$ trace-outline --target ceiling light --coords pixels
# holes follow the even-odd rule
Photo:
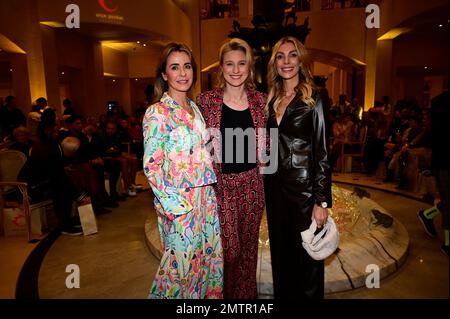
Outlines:
[[[135,42],[138,44],[140,44],[140,41]]]
[[[138,81],[137,77],[135,80],[136,81]]]
[[[426,66],[423,68],[426,70],[429,68]]]
[[[444,26],[441,24],[438,25],[440,28]]]
[[[11,67],[9,71],[12,72],[13,70]]]
[[[378,40],[391,40],[403,34],[410,32],[413,29],[411,28],[393,28],[377,39]]]
[[[144,43],[143,45],[145,48],[146,44],[146,43]]]
[[[115,82],[117,80],[114,79],[111,81]]]
[[[63,75],[66,73],[64,71],[60,73]]]
[[[66,25],[60,22],[54,21],[41,21],[40,24],[48,26],[54,28],[62,28],[66,27]]]

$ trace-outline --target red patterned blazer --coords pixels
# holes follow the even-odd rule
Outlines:
[[[215,128],[220,130],[224,89],[213,89],[213,90],[202,93],[197,97],[197,104],[205,120],[207,128]],[[266,138],[259,133],[257,128],[266,129],[266,115],[265,111],[266,99],[266,94],[253,90],[247,90],[247,97],[251,114],[253,121],[253,125],[256,130],[257,166],[261,167],[262,164],[260,160],[260,151],[262,147],[266,147],[267,143]],[[217,175],[219,181],[220,180],[221,170],[221,164],[214,162],[214,169]]]

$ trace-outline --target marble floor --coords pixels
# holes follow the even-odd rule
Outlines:
[[[39,274],[39,298],[119,298],[124,299],[137,298],[146,298],[155,272],[158,266],[158,260],[152,255],[145,242],[144,235],[144,224],[149,214],[154,213],[149,192],[141,192],[137,197],[128,199],[112,212],[98,217],[99,234],[82,237],[60,236],[50,248],[42,263]],[[409,235],[410,241],[409,251],[405,262],[399,270],[382,280],[380,288],[369,289],[365,287],[326,295],[326,299],[393,299],[416,298],[420,299],[439,298],[449,299],[448,257],[441,252],[442,232],[439,230],[439,238],[430,240],[424,232],[416,216],[417,210],[428,205],[404,196],[368,188],[372,198],[384,207],[404,225]],[[8,238],[0,240],[0,294],[0,298],[14,298],[14,279],[19,271],[18,266],[35,244],[28,244],[24,238],[19,237],[14,239]],[[72,264],[79,266],[80,274],[80,288],[66,288],[66,280],[70,273],[66,271],[66,266]],[[360,176],[356,177],[349,175],[348,179],[358,178],[359,184],[363,184]],[[440,224],[439,216],[436,224]],[[371,182],[366,180],[368,187]],[[335,183],[339,177],[334,177]]]

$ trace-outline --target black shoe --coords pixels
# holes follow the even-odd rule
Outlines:
[[[103,204],[104,207],[109,208],[114,208],[119,207],[119,204],[115,201],[111,199],[107,199],[109,200],[106,200]]]
[[[77,215],[76,215],[72,217],[70,225],[71,225],[70,227],[78,230],[82,229],[81,220],[80,222],[80,217]]]
[[[429,219],[425,217],[423,208],[420,211],[419,209],[418,216],[419,220],[422,224],[426,233],[431,237],[436,239],[437,233],[432,219]]]
[[[117,194],[113,194],[112,196],[111,194],[111,198],[112,200],[117,202],[118,201],[124,201],[126,200],[126,196],[121,195]]]
[[[99,208],[94,210],[95,215],[99,215],[111,213],[112,211],[112,210],[104,208]]]
[[[395,181],[395,174],[393,170],[389,169],[387,169],[386,174],[386,176],[384,180],[383,179],[383,183],[390,183]]]
[[[448,258],[449,255],[449,246],[444,244],[441,246],[441,251],[447,255]]]
[[[431,205],[434,205],[434,196],[432,194],[428,193],[427,192],[424,196],[423,194],[422,201],[423,201]]]
[[[402,190],[407,190],[407,186],[405,184],[401,183],[399,183],[395,188],[395,189]]]
[[[75,226],[70,226],[72,227],[67,227],[62,230],[61,233],[65,235],[74,236],[78,236],[83,234],[83,231],[74,227]]]

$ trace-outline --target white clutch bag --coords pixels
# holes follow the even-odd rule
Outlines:
[[[339,244],[339,233],[335,223],[331,216],[328,216],[326,222],[319,233],[315,235],[317,228],[317,224],[314,218],[309,228],[301,233],[302,240],[302,244],[304,248],[313,259],[318,260],[323,260],[330,256],[338,248]]]

